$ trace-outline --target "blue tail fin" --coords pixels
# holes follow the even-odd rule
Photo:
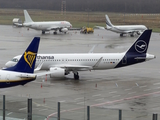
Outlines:
[[[3,70],[13,71],[20,72],[29,73],[33,73],[34,71],[35,64],[38,50],[40,39],[39,37],[35,37],[30,44],[22,56],[19,61],[15,66],[8,68],[7,68]]]
[[[145,61],[146,59],[146,55],[149,43],[152,30],[145,30],[142,34],[135,42],[127,51],[122,59],[117,65],[115,68],[122,67],[134,64],[140,63]]]
[[[143,54],[147,53],[147,51],[149,43],[152,30],[145,30],[142,34],[135,42],[128,50],[127,53],[131,54],[135,54],[140,55],[138,54]]]

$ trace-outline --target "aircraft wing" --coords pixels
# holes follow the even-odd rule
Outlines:
[[[54,72],[52,71],[44,71],[46,72],[42,72],[34,73],[38,76],[37,77],[45,76],[44,75],[54,74]]]
[[[77,70],[78,71],[85,71],[83,70],[87,71],[85,70],[91,70],[92,68],[92,66],[88,66],[78,65],[71,65],[67,64],[64,64],[60,65],[53,66],[51,67],[56,67],[63,68],[69,71]]]
[[[48,31],[53,30],[58,30],[62,28],[55,26],[51,26],[53,27],[47,28]]]
[[[57,65],[55,66],[50,67],[53,68],[60,68],[64,69],[68,71],[76,71],[74,70],[79,71],[83,71],[90,70],[93,68],[91,66],[87,66],[75,65]],[[56,73],[56,71],[51,71],[53,70],[49,71],[35,73],[37,76],[38,77],[42,76]]]
[[[63,64],[55,65],[50,67],[50,71],[43,72],[37,73],[36,72],[37,77],[46,75],[50,74],[54,74],[55,73],[56,74],[58,69],[57,68],[63,69],[67,71],[86,71],[91,70],[99,66],[100,62],[102,61],[103,57],[102,57],[92,66],[87,66],[81,65],[77,65]],[[42,63],[38,66],[42,66],[40,65],[44,63]]]
[[[68,71],[83,71],[92,70],[94,68],[98,67],[103,58],[102,56],[93,66],[89,66],[79,65],[74,65],[66,64],[62,64],[54,66],[51,66],[51,69],[53,67],[54,68],[55,67],[62,68]]]
[[[105,27],[99,26],[94,26],[94,30],[95,29],[105,30]]]

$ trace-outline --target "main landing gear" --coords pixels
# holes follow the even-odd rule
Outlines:
[[[79,80],[79,75],[77,71],[75,74],[74,72],[74,78],[75,80]]]
[[[134,37],[134,34],[130,34],[131,37]]]
[[[53,32],[54,35],[58,34],[56,33],[58,32]]]
[[[45,31],[42,31],[42,34],[45,34]]]
[[[122,34],[121,32],[120,37],[123,37],[123,33]]]

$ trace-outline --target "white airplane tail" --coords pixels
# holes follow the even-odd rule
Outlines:
[[[114,26],[111,22],[108,16],[109,15],[105,15],[106,19],[106,25],[107,29],[112,28]]]
[[[28,10],[24,10],[25,23],[33,22],[30,16],[27,11]]]

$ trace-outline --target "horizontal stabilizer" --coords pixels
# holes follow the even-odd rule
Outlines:
[[[134,59],[138,60],[142,60],[147,58],[145,57],[137,57]]]

